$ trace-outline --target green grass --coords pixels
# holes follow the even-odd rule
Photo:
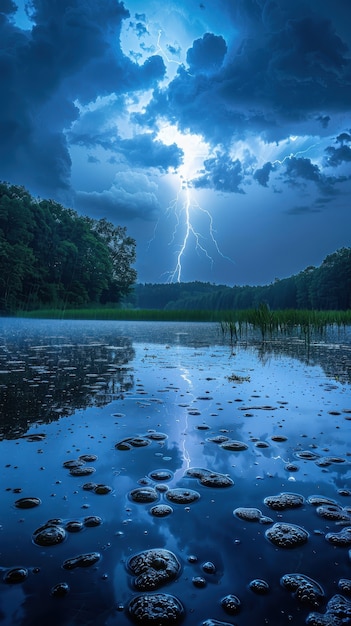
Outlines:
[[[86,309],[67,309],[63,310],[55,309],[43,309],[35,311],[20,313],[20,317],[44,319],[68,319],[91,320],[101,320],[152,321],[183,321],[206,322],[220,322],[223,316],[223,312],[211,311],[185,310],[175,311],[171,310],[143,309],[88,308]]]
[[[228,311],[191,310],[167,310],[99,308],[73,309],[43,309],[19,314],[21,317],[47,319],[98,320],[163,321],[217,322],[221,324],[223,334],[229,333],[232,339],[236,339],[244,334],[250,329],[255,329],[260,331],[263,339],[278,333],[289,334],[296,329],[308,338],[312,332],[323,332],[327,326],[334,325],[342,326],[351,325],[351,310],[343,311],[321,311],[288,309],[271,311],[266,305],[262,305],[255,309]]]

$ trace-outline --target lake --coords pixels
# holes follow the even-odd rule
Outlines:
[[[329,329],[325,336],[313,336],[309,344],[300,336],[268,338],[265,342],[250,332],[232,344],[218,324],[51,321],[0,319],[0,454],[1,476],[0,543],[0,626],[53,626],[153,624],[157,626],[180,623],[186,626],[245,625],[338,625],[351,623],[351,392],[351,330]]]

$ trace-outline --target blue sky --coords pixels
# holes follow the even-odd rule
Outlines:
[[[139,282],[160,282],[197,280],[229,284],[265,284],[320,263],[326,255],[340,247],[350,246],[351,82],[351,33],[349,26],[350,0],[212,0],[208,1],[72,0],[0,0],[1,93],[0,104],[0,179],[26,186],[34,196],[50,197],[82,213],[124,225],[137,242],[137,269]]]

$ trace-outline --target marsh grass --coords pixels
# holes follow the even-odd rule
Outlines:
[[[177,322],[218,322],[223,335],[229,334],[231,341],[236,341],[245,336],[251,330],[259,330],[263,340],[280,334],[287,335],[298,332],[306,341],[310,341],[312,334],[322,335],[329,326],[345,327],[351,324],[351,310],[343,311],[323,311],[290,309],[278,310],[271,310],[267,305],[263,304],[254,309],[227,311],[191,310],[128,309],[106,308],[64,309],[48,309],[21,313],[21,317],[45,319],[100,320],[152,321]]]

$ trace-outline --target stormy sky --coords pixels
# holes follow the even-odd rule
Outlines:
[[[0,180],[25,186],[34,196],[54,199],[80,213],[126,226],[129,234],[136,239],[138,281],[160,282],[197,280],[228,284],[266,284],[321,263],[327,254],[351,243],[350,193],[351,189],[351,55],[350,0],[160,0],[0,0]]]

